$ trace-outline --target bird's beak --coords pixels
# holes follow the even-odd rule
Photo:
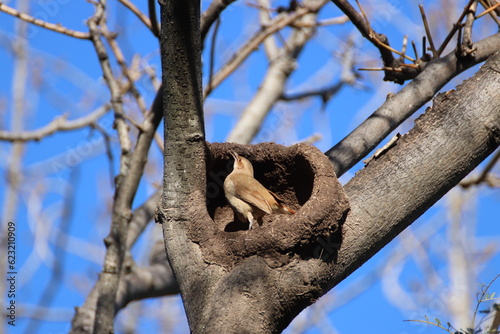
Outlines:
[[[236,161],[237,161],[239,156],[236,152],[232,151],[230,151],[230,153],[235,160]]]

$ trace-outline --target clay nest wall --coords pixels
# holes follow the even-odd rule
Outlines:
[[[241,145],[230,143],[208,143],[206,201],[204,205],[207,211],[194,209],[191,216],[195,217],[189,229],[191,240],[199,244],[206,262],[218,264],[230,268],[252,255],[262,256],[271,267],[278,267],[287,264],[294,258],[308,258],[321,256],[318,252],[322,240],[328,240],[329,244],[341,242],[340,228],[349,209],[348,201],[342,187],[338,181],[328,158],[314,146],[302,144],[287,147],[273,143],[264,143],[256,145]],[[267,188],[279,195],[285,204],[297,212],[293,215],[265,215],[261,227],[256,222],[252,230],[248,230],[248,224],[238,222],[224,195],[223,184],[226,177],[233,170],[233,160],[230,151],[234,151],[250,160],[254,168],[254,177]]]

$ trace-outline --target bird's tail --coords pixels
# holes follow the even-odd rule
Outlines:
[[[283,204],[280,203],[280,209],[281,213],[286,214],[294,214],[297,212]]]

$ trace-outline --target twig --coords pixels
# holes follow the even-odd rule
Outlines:
[[[490,13],[492,11],[499,7],[500,7],[500,3],[498,3],[488,8],[481,13],[476,16],[475,19],[477,19],[485,15]]]
[[[0,140],[10,141],[15,142],[38,141],[49,135],[50,135],[58,131],[68,131],[78,129],[87,126],[89,126],[96,121],[110,110],[110,104],[106,104],[91,113],[75,120],[67,120],[67,115],[63,115],[55,119],[48,124],[36,130],[29,131],[13,132],[0,130]]]
[[[400,60],[401,59],[402,61],[405,56],[407,47],[408,38],[408,35],[404,35],[403,40],[402,49],[401,53],[402,53]]]
[[[57,231],[55,244],[58,246],[53,249],[54,254],[53,259],[52,268],[47,286],[43,289],[37,305],[45,307],[35,309],[34,314],[29,318],[34,319],[44,319],[46,314],[54,300],[64,279],[65,271],[66,249],[68,241],[65,235],[68,231],[71,225],[75,202],[76,186],[79,176],[79,171],[77,167],[71,169],[70,176],[66,183],[66,188],[63,195],[64,203],[63,209],[61,217],[60,227]],[[41,322],[31,320],[25,331],[29,333],[37,333]]]
[[[162,189],[160,188],[145,201],[144,203],[134,210],[132,219],[129,225],[127,240],[127,250],[130,250],[144,230],[149,222],[153,219],[156,209],[161,198]]]
[[[477,50],[473,47],[472,37],[472,30],[473,24],[475,20],[475,14],[477,7],[477,2],[473,2],[470,7],[468,12],[466,16],[466,20],[463,31],[463,35],[461,45],[460,47],[461,51],[461,55],[464,57],[470,55]]]
[[[270,6],[270,0],[258,0],[259,4],[259,13],[260,23],[262,27],[266,27],[270,25],[272,21],[271,18],[269,6]],[[266,55],[269,62],[276,58],[279,52],[279,49],[276,40],[274,36],[270,36],[263,41],[264,51]]]
[[[342,67],[340,80],[334,84],[324,88],[293,94],[284,94],[281,96],[281,100],[288,101],[298,100],[310,97],[319,96],[321,97],[324,109],[327,102],[346,84],[353,85],[355,82],[355,75],[353,74],[354,60],[354,53],[353,51],[354,43],[352,35],[345,44],[341,59],[341,65]]]
[[[439,57],[439,54],[436,49],[433,41],[431,32],[429,27],[428,22],[426,18],[425,12],[422,4],[419,4],[419,7],[422,18],[424,25],[427,37],[429,41],[429,43],[430,49],[433,54],[433,58],[435,58]]]
[[[142,96],[136,87],[134,79],[131,74],[122,51],[115,38],[116,36],[108,31],[107,25],[103,25],[101,28],[103,34],[107,40],[110,47],[117,61],[120,66],[122,73],[127,80],[128,83],[127,88],[132,95],[143,115],[147,114],[147,107],[145,102]]]
[[[412,46],[415,56],[416,59],[419,59],[419,56],[417,48],[415,43],[412,39]]]
[[[108,133],[97,123],[94,123],[90,126],[94,129],[100,132],[103,137],[106,151],[106,154],[108,158],[109,164],[108,162],[111,185],[112,189],[114,185],[113,180],[115,174],[114,171],[114,157],[112,152],[111,143],[111,139]]]
[[[26,14],[6,5],[2,2],[0,2],[0,10],[8,14],[27,22],[41,27],[50,30],[70,36],[75,38],[82,39],[90,39],[90,34],[85,32],[76,31],[65,27],[59,24],[55,24],[44,21]]]
[[[214,0],[205,11],[201,14],[200,21],[200,28],[202,45],[211,26],[216,20],[224,9],[236,0]]]
[[[437,52],[437,53],[439,57],[457,30],[461,27],[461,23],[465,16],[468,12],[470,7],[475,0],[469,0],[468,4],[465,7],[456,23],[453,26],[440,47]]]
[[[212,91],[214,89],[220,85],[224,79],[228,77],[242,63],[267,37],[290,24],[301,17],[309,13],[317,11],[319,9],[318,5],[310,8],[306,7],[301,8],[297,11],[292,13],[288,16],[278,16],[278,19],[275,19],[272,24],[263,30],[258,32],[232,56],[230,60],[213,76],[211,83],[211,87],[205,87],[204,92],[204,97],[208,96]]]
[[[476,17],[477,20],[479,18],[486,14],[489,14],[496,23],[500,26],[500,22],[499,18],[494,14],[496,14],[500,15],[500,3],[498,3],[490,7],[488,2],[487,2],[483,0],[479,0],[480,4],[481,3],[485,9],[485,11],[477,16]],[[494,11],[497,13],[492,13],[492,11]]]
[[[500,150],[497,150],[497,151],[493,157],[488,163],[484,169],[479,175],[477,178],[473,178],[470,180],[465,180],[461,182],[460,181],[460,185],[464,188],[467,188],[473,185],[478,185],[486,180],[488,175],[491,171],[495,165],[500,159]]]
[[[295,27],[314,27],[323,26],[338,25],[343,24],[347,22],[349,22],[349,18],[345,15],[340,16],[327,19],[321,20],[319,20],[312,24],[299,22],[292,25]]]
[[[402,320],[404,321],[411,322],[415,322],[424,323],[429,325],[433,325],[442,329],[446,331],[451,334],[455,334],[453,332],[449,330],[449,328],[444,327],[441,325],[437,323],[434,323],[430,321],[420,320]]]
[[[482,289],[481,293],[477,293],[476,299],[478,297],[480,298],[476,300],[478,301],[477,302],[475,310],[473,314],[472,324],[474,324],[478,311],[480,305],[483,301],[484,296],[488,293],[487,292],[493,283],[499,278],[500,278],[500,274],[499,274],[493,278],[486,286],[483,285],[481,291]]]
[[[154,28],[153,27],[150,18],[139,10],[133,3],[128,0],[119,0],[120,4],[121,3],[140,19],[146,26],[149,30],[151,30],[153,34],[157,37],[158,37],[155,32],[154,30],[155,28],[158,29],[158,25]]]
[[[400,56],[401,58],[405,58],[410,61],[415,62],[417,61],[411,57],[404,54],[404,52],[400,52],[386,44],[380,41],[379,40],[379,45],[396,54]]]
[[[160,37],[160,26],[158,22],[156,13],[155,0],[148,0],[148,9],[149,17],[151,24],[151,30],[155,36],[159,39]]]
[[[100,63],[104,78],[110,91],[111,97],[111,104],[113,108],[115,117],[115,126],[117,130],[121,150],[120,161],[120,174],[125,175],[128,171],[131,147],[131,142],[129,136],[129,129],[125,119],[122,101],[122,96],[120,88],[111,68],[108,54],[100,35],[100,30],[98,26],[104,13],[104,2],[100,2],[96,4],[96,11],[95,16],[88,20],[88,24],[92,40]]]
[[[284,94],[279,98],[284,101],[290,101],[301,100],[306,98],[318,96],[321,97],[324,102],[329,100],[332,96],[336,94],[345,83],[341,80],[333,85],[327,87],[314,90],[297,93],[291,94]]]
[[[212,81],[214,65],[215,53],[215,47],[218,30],[221,21],[219,17],[216,21],[216,23],[212,36],[210,50],[210,58],[209,75],[207,89],[210,90],[212,89]]]
[[[478,49],[474,58],[464,61],[457,59],[454,51],[438,60],[427,63],[424,69],[419,75],[419,82],[412,81],[399,92],[389,99],[359,126],[339,143],[326,152],[334,166],[335,173],[339,177],[362,159],[372,150],[391,132],[400,124],[434,96],[450,79],[474,65],[483,61],[499,49],[500,45],[500,32],[475,43]],[[367,129],[370,129],[371,136],[367,136]],[[403,102],[406,107],[401,109]]]
[[[384,65],[391,68],[394,64],[395,59],[394,58],[391,51],[386,48],[389,46],[389,42],[386,36],[378,33],[373,30],[369,24],[369,22],[361,15],[350,5],[348,1],[344,0],[332,0],[332,2],[336,4],[343,13],[348,16],[351,21],[365,38],[371,42],[375,46],[379,49]]]

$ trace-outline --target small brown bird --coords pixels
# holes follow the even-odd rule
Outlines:
[[[235,152],[230,151],[231,154],[235,159],[232,172],[227,176],[224,182],[224,187],[225,195],[230,205],[238,218],[241,222],[249,221],[249,230],[251,230],[254,220],[259,220],[266,214],[294,214],[295,211],[280,203],[282,200],[275,194],[267,189],[253,177],[254,173],[252,165],[249,160],[240,156]]]

